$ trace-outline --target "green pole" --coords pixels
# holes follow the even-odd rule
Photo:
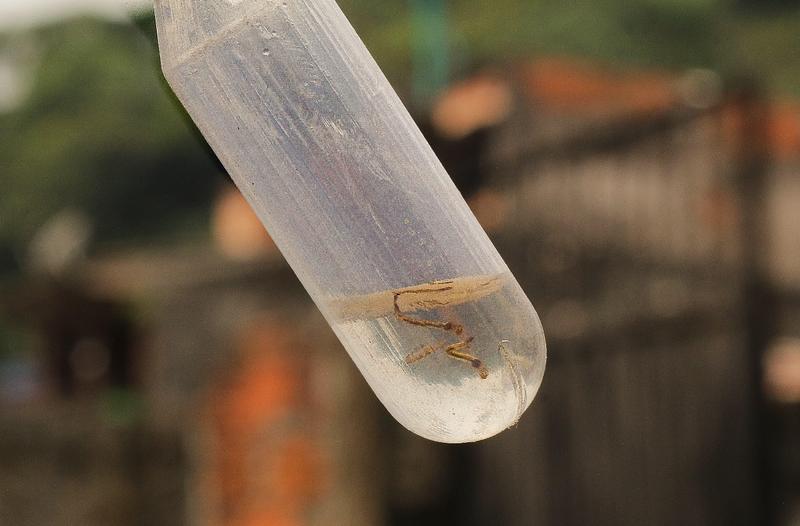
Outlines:
[[[412,63],[413,71],[413,96],[416,106],[425,108],[429,106],[434,98],[448,84],[450,71],[450,64],[447,14],[445,0],[410,0],[412,29],[411,34]]]

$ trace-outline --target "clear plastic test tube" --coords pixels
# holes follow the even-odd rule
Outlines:
[[[238,186],[382,403],[403,426],[424,437],[441,442],[469,442],[489,437],[516,423],[538,390],[545,369],[545,338],[536,312],[477,221],[391,87],[334,0],[154,0],[163,71],[169,83]]]

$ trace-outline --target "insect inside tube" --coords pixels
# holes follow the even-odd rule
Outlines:
[[[448,305],[451,302],[436,297],[452,291],[456,288],[455,282],[452,280],[434,281],[423,285],[393,291],[393,308],[394,314],[399,320],[414,325],[439,329],[452,333],[462,339],[452,344],[442,343],[434,345],[428,345],[417,351],[408,354],[405,358],[406,363],[410,365],[415,363],[442,349],[446,355],[454,359],[468,363],[476,369],[481,379],[486,379],[488,375],[488,370],[480,359],[466,351],[475,338],[471,336],[463,337],[464,327],[460,324],[450,321],[435,321],[412,317],[402,311],[398,302],[400,297],[406,294],[425,295],[422,299],[414,303],[430,308]],[[488,282],[482,285],[487,286]]]

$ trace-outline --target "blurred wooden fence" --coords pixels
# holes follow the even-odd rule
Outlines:
[[[409,434],[381,409],[289,270],[277,259],[237,265],[217,256],[179,252],[99,262],[83,269],[92,292],[125,305],[146,300],[148,314],[140,321],[148,353],[143,358],[143,425],[122,436],[84,431],[98,426],[90,415],[74,419],[75,432],[60,434],[62,418],[44,416],[28,426],[24,417],[7,416],[0,428],[22,430],[1,435],[0,519],[14,516],[19,524],[43,524],[67,516],[88,524],[237,524],[219,517],[239,517],[240,504],[285,499],[263,474],[285,473],[312,503],[291,510],[298,524],[620,526],[772,524],[776,495],[771,433],[775,431],[761,398],[761,354],[777,329],[775,319],[788,326],[800,320],[800,293],[774,290],[764,270],[763,199],[768,160],[762,147],[758,97],[736,95],[707,108],[677,107],[669,111],[591,124],[557,118],[560,132],[531,139],[532,122],[544,117],[522,111],[487,136],[480,189],[497,210],[490,226],[495,242],[540,313],[548,339],[548,367],[540,394],[517,427],[483,443],[461,446],[435,444]],[[297,368],[298,403],[286,407],[279,422],[255,419],[248,432],[253,440],[237,452],[236,414],[260,414],[272,373],[255,374],[268,354],[302,362]],[[260,350],[246,354],[239,347],[266,313],[315,342],[309,348],[263,343],[277,336],[256,338]],[[294,469],[293,454],[274,464],[273,453],[296,432],[316,446],[321,468]],[[18,450],[45,459],[64,444],[76,443],[89,441],[63,458],[85,460],[86,468],[16,460]],[[51,505],[39,508],[30,489],[39,483],[66,490],[42,492]],[[72,499],[79,505],[73,513],[60,507]],[[221,471],[218,458],[234,459]]]
[[[764,524],[769,522],[763,408],[758,381],[768,312],[753,310],[754,295],[763,293],[754,216],[766,166],[747,134],[759,132],[748,119],[758,107],[756,98],[738,97],[706,109],[679,108],[665,114],[578,130],[534,150],[511,144],[503,161],[496,163],[495,188],[511,203],[510,225],[495,237],[500,249],[540,312],[548,337],[549,359],[545,381],[536,402],[517,428],[474,449],[477,474],[471,490],[480,522],[514,525],[707,525]]]

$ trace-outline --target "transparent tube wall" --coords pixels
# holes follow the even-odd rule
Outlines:
[[[401,424],[423,437],[444,442],[468,442],[492,436],[516,422],[533,398],[541,382],[545,364],[545,342],[537,314],[354,30],[333,0],[156,0],[156,17],[163,70],[168,81],[254,210],[380,400]]]

